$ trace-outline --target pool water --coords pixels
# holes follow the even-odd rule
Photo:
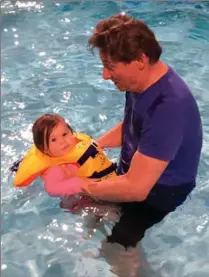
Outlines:
[[[2,101],[1,126],[2,130],[1,153],[2,195],[1,200],[2,246],[2,276],[7,277],[40,277],[121,276],[208,277],[209,263],[209,126],[209,1],[60,1],[2,1],[2,70],[1,74]],[[161,223],[148,230],[144,239],[138,248],[125,252],[118,245],[104,246],[105,232],[110,232],[111,228],[108,223],[96,227],[91,238],[85,239],[91,216],[67,213],[59,207],[59,199],[51,198],[43,191],[43,184],[37,179],[31,187],[16,190],[8,176],[8,167],[31,145],[31,126],[36,118],[45,112],[56,112],[65,117],[77,131],[81,131],[97,137],[119,122],[123,116],[124,94],[118,92],[111,82],[102,80],[102,66],[96,53],[94,57],[87,48],[87,42],[93,28],[98,20],[120,12],[125,12],[143,20],[154,30],[164,49],[162,59],[177,70],[190,86],[198,103],[201,113],[204,131],[204,142],[196,189],[184,205],[171,214]],[[108,155],[116,160],[119,153],[117,149],[108,151]]]

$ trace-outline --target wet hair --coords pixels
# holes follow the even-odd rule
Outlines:
[[[135,19],[127,15],[119,14],[106,19],[99,21],[96,27],[94,32],[90,38],[88,42],[89,47],[92,52],[94,48],[98,48],[102,55],[109,56],[112,61],[116,62],[120,62],[129,63],[140,58],[142,54],[145,54],[149,59],[150,64],[153,64],[158,61],[162,53],[162,49],[155,37],[154,33],[145,23],[137,19]]]
[[[37,119],[32,127],[33,139],[35,145],[40,151],[44,153],[48,148],[49,146],[49,139],[51,134],[53,130],[59,123],[63,123],[66,124],[66,125],[72,133],[74,132],[70,125],[66,123],[66,121],[62,117],[57,114],[44,114],[44,115]]]

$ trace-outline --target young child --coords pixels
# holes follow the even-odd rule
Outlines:
[[[15,163],[11,169],[13,171],[17,171],[14,181],[14,186],[19,187],[26,186],[33,182],[38,177],[43,178],[45,189],[50,196],[63,198],[62,206],[70,205],[68,208],[72,209],[81,205],[88,205],[89,199],[86,202],[86,198],[82,197],[76,197],[77,194],[81,192],[81,187],[78,182],[76,178],[78,176],[99,179],[110,178],[116,175],[116,165],[109,160],[102,150],[91,137],[85,134],[75,133],[62,117],[56,114],[45,114],[36,120],[32,129],[34,145],[29,150],[19,164]],[[74,182],[69,185],[69,179],[76,181]],[[74,194],[74,197],[65,197],[65,196]],[[67,200],[71,200],[70,204]]]

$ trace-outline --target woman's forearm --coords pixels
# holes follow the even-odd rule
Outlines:
[[[89,196],[100,200],[114,202],[127,202],[142,201],[144,200],[144,196],[143,189],[139,188],[136,188],[130,181],[127,176],[128,175],[122,175],[110,179],[101,181],[99,182],[95,182],[90,180],[88,183],[82,184],[82,187],[84,191],[86,191]]]
[[[101,148],[105,148],[120,147],[122,144],[122,126],[123,122],[120,122],[120,123],[111,129],[106,133],[102,136],[100,137],[96,140],[100,146]]]

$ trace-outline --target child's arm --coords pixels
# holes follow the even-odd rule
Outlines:
[[[42,178],[44,182],[46,192],[51,196],[56,197],[60,197],[68,195],[76,194],[81,192],[81,187],[77,181],[76,183],[76,175],[78,167],[75,165],[67,164],[69,165],[61,165],[53,166],[47,170],[42,174]],[[72,181],[75,178],[75,182],[72,182]],[[71,181],[70,183],[69,180],[71,180]]]

